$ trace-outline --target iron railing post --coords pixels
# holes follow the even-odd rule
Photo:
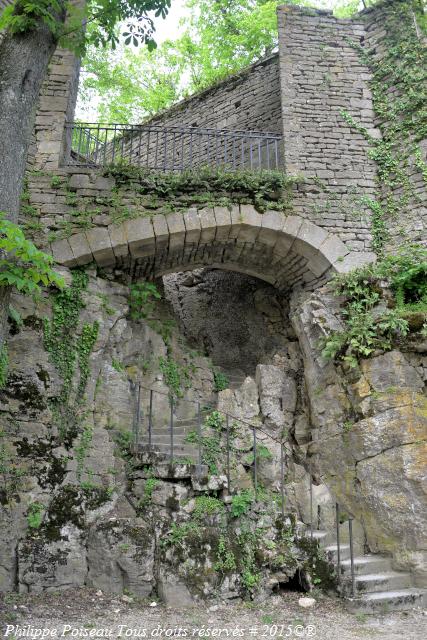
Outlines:
[[[339,584],[341,580],[341,564],[340,541],[340,508],[337,502],[335,506],[336,518],[336,528],[337,550],[337,578]]]
[[[134,446],[135,450],[137,450],[139,442],[139,431],[141,415],[140,399],[141,393],[141,384],[139,383],[138,382],[137,393],[136,414],[134,434]]]
[[[281,510],[282,518],[284,518],[284,512],[285,514],[284,505],[285,498],[284,495],[284,450],[283,441],[281,444],[281,458],[280,462],[281,466],[281,471],[280,475],[281,479],[281,483],[280,487],[281,493]]]
[[[257,449],[256,430],[254,426],[253,429],[253,449],[254,461],[253,476],[254,486],[255,496],[255,500],[257,500],[258,488],[257,483],[258,485],[257,476]]]
[[[172,394],[170,397],[170,460],[171,464],[173,463],[174,453],[174,400]]]
[[[229,416],[230,415],[226,414],[226,447],[227,469],[227,481],[228,493],[232,492],[231,491],[230,476],[230,433]]]
[[[313,539],[313,493],[312,476],[312,472],[311,463],[309,466],[309,482],[310,504],[310,535],[312,541]]]
[[[202,435],[201,412],[201,407],[200,402],[198,402],[197,409],[197,418],[198,440],[198,455],[199,473],[201,472],[202,460]]]
[[[355,595],[355,576],[354,559],[353,536],[353,518],[349,516],[349,537],[350,551],[351,573],[351,593],[354,598]]]
[[[149,449],[151,452],[152,446],[152,422],[153,400],[153,390],[150,390],[149,408],[148,425],[148,435]]]

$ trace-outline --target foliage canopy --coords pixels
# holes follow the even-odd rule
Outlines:
[[[44,24],[61,44],[68,46],[82,53],[88,44],[96,47],[110,45],[115,48],[119,41],[118,23],[123,23],[127,26],[123,34],[125,44],[137,45],[144,42],[150,50],[155,49],[153,17],[166,17],[172,0],[88,0],[76,3],[69,0],[17,0],[4,10],[0,18],[0,29],[8,29],[11,34],[23,34],[37,28],[39,24]]]

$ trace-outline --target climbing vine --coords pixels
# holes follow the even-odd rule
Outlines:
[[[79,334],[80,314],[84,307],[83,292],[87,289],[88,277],[84,270],[77,269],[72,272],[72,284],[51,296],[52,306],[52,319],[45,318],[43,327],[44,331],[44,346],[62,381],[61,389],[57,397],[51,401],[51,409],[61,437],[67,440],[76,436],[78,431],[79,417],[79,409],[82,404],[89,374],[89,359],[98,335],[99,327],[98,321],[91,324],[84,324]],[[73,380],[77,367],[79,371],[79,378],[76,389],[73,389]]]

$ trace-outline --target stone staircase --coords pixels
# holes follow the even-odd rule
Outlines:
[[[194,464],[198,463],[198,449],[197,445],[186,441],[188,434],[193,431],[197,430],[197,419],[177,419],[174,421],[173,436],[173,460],[180,463],[186,462],[190,462]],[[151,448],[151,453],[157,454],[160,459],[170,459],[171,443],[169,425],[166,424],[161,427],[155,427],[152,429]],[[141,436],[139,443],[139,452],[149,454],[149,442],[148,433],[144,432]]]
[[[352,587],[350,546],[346,539],[343,530],[343,541],[340,545],[340,566],[337,568],[338,558],[338,552],[335,540],[332,544],[333,535],[325,531],[315,530],[312,537],[318,542],[319,546],[325,552],[326,558],[338,569],[340,578],[339,591],[346,602],[348,609],[352,612],[358,612],[368,614],[379,614],[394,611],[400,611],[427,606],[427,590],[414,587],[411,574],[406,572],[393,570],[390,557],[378,554],[365,554],[359,542],[354,545],[354,552],[355,594],[352,596]]]

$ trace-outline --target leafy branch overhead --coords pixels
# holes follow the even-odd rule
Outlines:
[[[119,41],[117,26],[120,22],[126,24],[126,30],[123,34],[126,44],[132,43],[135,47],[144,42],[150,50],[155,48],[153,16],[165,18],[171,5],[171,0],[89,0],[77,3],[65,0],[18,0],[5,9],[0,18],[0,29],[6,29],[13,34],[22,34],[36,29],[43,23],[60,43],[82,53],[89,43],[96,47],[110,45],[114,49]]]

